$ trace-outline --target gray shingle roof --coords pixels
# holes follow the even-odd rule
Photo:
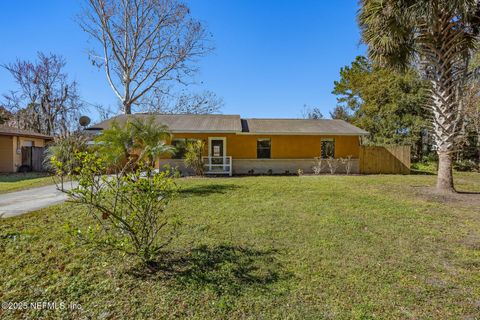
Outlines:
[[[0,125],[0,135],[17,136],[31,137],[38,138],[43,138],[49,140],[53,139],[53,137],[51,136],[27,130],[20,129],[8,126],[2,125]]]
[[[254,134],[304,134],[327,135],[366,135],[368,132],[350,124],[343,120],[323,119],[316,120],[304,119],[242,119],[242,126],[244,131]]]
[[[190,132],[201,133],[217,132],[222,133],[226,133],[230,132],[235,133],[258,134],[315,135],[365,135],[369,133],[342,120],[320,119],[321,120],[298,119],[240,119],[240,115],[196,115],[174,114],[151,115],[147,114],[135,114],[133,115],[120,115],[104,121],[90,127],[90,130],[106,129],[110,127],[113,121],[121,124],[125,123],[128,119],[154,117],[156,122],[159,124],[168,126],[169,130],[174,133],[186,133]]]
[[[241,132],[241,124],[239,115],[187,115],[164,114],[160,115],[153,115],[157,124],[166,125],[171,132],[234,132]],[[90,127],[91,130],[100,129],[105,129],[109,127],[113,121],[115,121],[120,124],[126,123],[127,119],[136,118],[142,118],[146,119],[153,116],[148,114],[136,114],[132,115],[120,115],[99,123]]]

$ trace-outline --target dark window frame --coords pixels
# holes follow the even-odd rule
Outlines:
[[[320,155],[322,159],[336,158],[335,157],[335,139],[333,138],[323,138],[325,139],[321,139],[321,146]],[[330,143],[331,147],[327,147],[326,145]]]
[[[269,138],[259,138],[261,139],[257,139],[257,159],[271,159],[271,139]],[[268,141],[268,146],[263,146],[259,143],[267,141]]]

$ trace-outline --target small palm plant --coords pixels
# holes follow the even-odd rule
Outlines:
[[[117,170],[121,168],[125,170],[125,164],[129,164],[132,170],[141,163],[146,163],[151,167],[155,167],[155,160],[162,154],[172,153],[175,148],[165,143],[172,137],[167,128],[168,127],[155,123],[155,118],[151,117],[146,119],[134,118],[123,125],[121,125],[114,121],[109,129],[104,130],[102,134],[95,139],[99,152],[105,155],[110,166]]]
[[[186,166],[192,168],[197,176],[204,176],[204,170],[205,164],[203,160],[203,156],[205,148],[205,144],[202,140],[198,140],[193,142],[189,142],[187,145],[184,162]]]

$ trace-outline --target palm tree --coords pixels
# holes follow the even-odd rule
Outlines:
[[[469,70],[469,63],[477,41],[480,27],[479,0],[362,0],[358,16],[363,40],[368,46],[368,52],[371,59],[379,65],[404,68],[412,64],[420,70],[422,75],[430,84],[426,105],[431,115],[439,161],[437,183],[437,190],[444,192],[454,192],[452,169],[452,158],[462,125],[464,113],[464,94],[468,81],[472,74]]]
[[[158,125],[153,117],[145,119],[133,117],[122,125],[114,121],[110,128],[104,130],[95,140],[100,152],[111,166],[118,169],[122,168],[129,163],[133,166],[138,166],[141,162],[146,163],[150,166],[154,166],[155,160],[159,155],[173,152],[174,148],[165,142],[171,137],[167,127],[162,125]]]
[[[171,153],[176,149],[172,146],[165,143],[172,138],[167,126],[163,125],[159,125],[155,123],[155,117],[150,117],[144,120],[136,118],[131,122],[129,122],[129,128],[131,133],[133,144],[133,148],[136,150],[141,150],[140,159],[145,161],[150,165],[154,166],[155,160],[162,154]]]

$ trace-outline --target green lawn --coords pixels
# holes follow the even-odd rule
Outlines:
[[[148,318],[243,319],[287,318],[294,319],[478,319],[480,313],[480,194],[460,194],[454,197],[432,196],[426,187],[434,185],[435,175],[375,176],[264,177],[193,179],[180,179],[182,193],[170,208],[184,215],[183,232],[170,247],[162,271],[150,274],[141,273],[134,264],[124,257],[89,251],[85,247],[75,246],[66,236],[64,229],[65,223],[86,224],[89,220],[81,210],[66,204],[23,216],[0,221],[0,301],[15,302],[49,301],[81,304],[82,310],[3,311],[2,319],[43,317],[47,318],[136,319]],[[456,176],[457,186],[462,191],[480,192],[480,173],[463,173]]]
[[[26,173],[4,174],[0,174],[0,193],[4,193],[9,192],[16,191],[29,188],[42,186],[54,183],[51,176],[43,173]]]

